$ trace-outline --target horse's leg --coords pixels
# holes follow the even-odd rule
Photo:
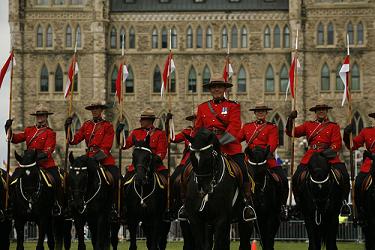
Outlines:
[[[112,222],[110,225],[110,233],[112,249],[115,250],[117,250],[119,238],[118,240],[118,234],[120,227],[120,223],[118,222]]]
[[[194,245],[196,246],[195,250],[205,250],[212,249],[209,245],[209,241],[208,237],[211,237],[211,235],[208,231],[208,226],[203,222],[198,219],[194,218],[195,219],[189,218],[190,220],[190,224],[194,241]]]
[[[190,225],[187,221],[180,221],[180,227],[182,232],[183,238],[183,250],[193,250],[194,248],[194,241]]]
[[[162,226],[160,231],[161,231],[159,238],[158,247],[159,245],[159,250],[165,250],[167,245],[167,242],[168,234],[170,230],[171,223],[170,222],[162,221],[161,223]]]
[[[138,221],[134,220],[129,218],[128,228],[130,236],[130,243],[129,250],[135,250],[137,249],[136,238],[137,226]]]
[[[64,218],[61,216],[56,216],[58,217],[54,217],[53,224],[53,228],[55,239],[55,249],[58,250],[62,250],[63,244],[63,240],[64,234],[63,230]]]
[[[45,220],[45,218],[40,218],[38,222],[37,220],[38,232],[38,238],[37,243],[36,250],[44,250],[44,242],[46,235],[47,230],[47,226]]]
[[[320,237],[317,237],[315,222],[314,223],[313,219],[309,218],[306,216],[305,217],[305,225],[308,236],[309,241],[309,245],[308,250],[319,250],[320,248]]]
[[[98,242],[97,235],[97,230],[96,225],[93,220],[95,219],[92,218],[90,219],[88,219],[88,227],[91,234],[91,242],[94,250],[97,250],[97,240]]]
[[[99,243],[101,247],[101,249],[105,250],[109,250],[110,248],[110,224],[109,213],[105,213],[100,216],[97,225],[97,229],[98,237],[100,237],[100,241]]]
[[[244,250],[251,249],[251,240],[252,230],[253,226],[252,223],[249,223],[242,220],[240,220],[238,224],[238,225],[240,240],[239,250]]]
[[[72,235],[71,237],[72,224],[73,224],[72,220],[65,220],[64,218],[64,227],[63,232],[64,246],[65,250],[70,250],[71,246],[71,241]]]
[[[152,250],[157,250],[158,248],[159,241],[160,237],[160,230],[162,223],[161,219],[159,218],[154,218],[148,226],[149,226],[149,233],[147,241],[149,241],[150,246],[149,244],[148,248]]]
[[[214,230],[214,250],[229,250],[230,248],[230,221],[227,217],[216,222],[216,224]]]
[[[327,250],[338,250],[337,246],[336,239],[339,223],[337,214],[335,214],[335,215],[327,217],[327,222],[325,226],[325,231],[326,235],[322,237],[325,238],[326,242],[325,242]]]
[[[77,217],[74,222],[75,226],[76,235],[78,239],[78,250],[86,250],[84,230],[85,222],[84,224],[84,219],[81,217]]]
[[[50,250],[54,250],[55,248],[55,240],[53,226],[53,220],[52,216],[50,216],[45,220],[46,226],[47,244]]]
[[[17,250],[24,250],[24,229],[25,221],[20,219],[16,219],[15,221],[15,225],[17,236]]]

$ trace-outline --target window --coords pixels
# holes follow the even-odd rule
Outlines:
[[[234,26],[232,27],[231,38],[231,48],[238,48],[238,31],[236,26]]]
[[[287,89],[289,82],[289,77],[287,68],[285,64],[284,64],[281,69],[280,74],[280,92],[285,93]]]
[[[177,48],[177,32],[176,28],[172,28],[171,33],[171,41],[172,45],[171,43],[171,48],[175,48],[173,49]]]
[[[37,3],[39,5],[48,5],[48,0],[38,0]]]
[[[171,83],[169,91],[172,92],[176,92],[176,77],[175,72],[174,70],[171,74]]]
[[[266,72],[265,87],[265,92],[273,92],[275,91],[274,80],[274,74],[273,69],[271,65],[269,65]]]
[[[73,87],[73,91],[76,92],[78,91],[78,82],[79,82],[78,78],[78,74],[75,74],[73,79],[74,83]]]
[[[317,31],[317,44],[319,45],[323,45],[324,43],[324,28],[322,23],[319,23]]]
[[[122,27],[120,31],[120,35],[119,39],[121,49],[122,47],[124,48],[126,47],[125,43],[126,45],[126,33],[124,27]]]
[[[135,35],[135,31],[133,27],[130,29],[129,36],[129,48],[130,48],[134,49],[135,47],[136,40]]]
[[[63,5],[64,4],[64,0],[55,0],[55,4],[58,5]]]
[[[83,0],[72,0],[72,5],[82,5],[83,4]]]
[[[321,70],[321,91],[329,91],[330,89],[330,79],[329,68],[327,64],[324,64]]]
[[[208,84],[210,82],[211,74],[209,67],[206,65],[203,71],[203,85]],[[209,91],[208,88],[204,87],[203,88],[203,92],[207,92]]]
[[[288,25],[287,24],[284,28],[283,35],[283,44],[284,48],[290,48],[290,34]]]
[[[161,75],[159,66],[156,66],[154,71],[153,78],[153,92],[155,92],[156,93],[161,91]]]
[[[357,43],[358,45],[362,45],[364,41],[364,31],[362,23],[360,23],[362,22],[358,23],[357,28]]]
[[[327,44],[329,45],[333,45],[334,43],[334,28],[332,23],[330,23],[328,24],[327,33]]]
[[[79,25],[77,26],[76,35],[76,39],[77,47],[80,48],[82,47],[81,30]]]
[[[271,36],[270,31],[270,29],[267,25],[264,32],[264,48],[268,48],[272,47],[270,45],[271,40],[269,39],[271,39],[270,36]]]
[[[361,116],[357,110],[354,114],[354,115],[352,119],[352,124],[354,124],[354,130],[352,132],[353,136],[357,136],[364,127],[364,123],[362,118],[361,117]]]
[[[162,30],[162,42],[161,40],[162,44],[162,48],[168,48],[168,33],[166,28],[164,27]]]
[[[158,48],[158,32],[155,27],[152,32],[152,48]]]
[[[337,66],[336,73],[336,90],[344,90],[344,85],[342,80],[339,74],[340,70],[342,66],[342,64],[340,64]]]
[[[63,73],[61,68],[59,64],[55,72],[55,92],[59,92],[63,91]]]
[[[247,29],[244,25],[241,30],[241,48],[247,48],[248,46],[248,36]]]
[[[196,45],[197,48],[201,48],[203,47],[203,43],[202,39],[203,35],[202,29],[200,26],[197,28],[197,32]]]
[[[224,27],[222,31],[222,48],[227,48],[228,44],[228,35],[226,27]]]
[[[352,68],[351,77],[351,90],[355,91],[359,91],[360,89],[360,72],[358,64],[354,63]]]
[[[212,48],[212,31],[211,27],[209,27],[207,28],[206,37],[206,48]]]
[[[49,90],[49,73],[47,68],[44,64],[41,70],[40,77],[40,91],[43,92],[48,92]]]
[[[111,93],[115,93],[116,91],[116,81],[118,73],[118,71],[117,66],[115,66],[112,72],[111,77]]]
[[[66,29],[66,47],[70,48],[71,46],[72,48],[72,30],[69,24]]]
[[[186,39],[187,45],[186,43],[187,48],[193,48],[193,36],[192,29],[190,26],[187,31],[187,41]]]
[[[39,25],[37,29],[37,47],[41,48],[42,46],[43,48],[43,30],[41,26]]]
[[[279,146],[284,146],[284,125],[282,120],[279,114],[277,112],[273,118],[272,117],[272,121],[278,128],[278,136],[279,142],[278,140]]]
[[[280,29],[278,25],[276,25],[276,27],[274,29],[274,37],[273,35],[274,43],[274,48],[279,48],[281,47],[280,34]]]
[[[128,76],[125,83],[125,93],[134,93],[134,76],[131,66],[129,66],[127,67],[128,71]]]
[[[117,32],[115,27],[112,27],[110,34],[110,48],[112,48],[112,49],[117,47],[116,40],[117,42]]]
[[[246,73],[244,67],[241,66],[241,67],[238,74],[237,87],[237,92],[242,93],[246,92]]]
[[[189,71],[188,80],[188,90],[189,92],[193,92],[193,93],[197,92],[196,83],[197,79],[196,81],[196,72],[193,66],[192,66]]]
[[[351,22],[350,21],[347,25],[347,34],[349,37],[349,44],[353,45],[354,43],[354,33],[353,26]]]

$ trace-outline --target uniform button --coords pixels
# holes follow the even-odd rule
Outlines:
[[[214,119],[211,121],[216,121]]]

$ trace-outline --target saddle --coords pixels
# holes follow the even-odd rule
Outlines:
[[[98,168],[101,170],[99,172],[100,174],[103,178],[108,186],[113,186],[114,184],[114,179],[111,173],[110,172],[110,171],[103,167]]]
[[[365,178],[362,184],[361,188],[361,192],[366,192],[370,187],[372,183],[372,177],[369,173]]]
[[[241,169],[237,163],[231,158],[223,155],[225,163],[228,171],[230,175],[236,179],[238,184],[240,188],[243,186],[243,175]]]
[[[165,189],[167,187],[168,183],[167,177],[166,179],[161,173],[157,172],[155,173],[154,174],[155,178],[158,185],[161,189]],[[133,174],[127,175],[126,174],[125,179],[123,183],[123,186],[127,186],[135,181],[134,180],[135,173],[131,173]]]

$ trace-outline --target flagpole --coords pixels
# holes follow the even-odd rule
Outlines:
[[[170,205],[170,184],[171,154],[171,122],[169,119],[167,122],[167,135],[168,145],[167,152],[168,150],[167,166],[168,170],[167,175],[167,210],[169,213]],[[170,113],[172,112],[171,107],[172,107],[171,102],[171,98],[170,93],[171,89],[172,67],[171,62],[172,64],[172,58],[170,58],[172,52],[171,48],[172,50],[171,41],[172,43],[171,34],[171,28],[169,31],[169,60],[168,76],[167,79],[168,85],[166,89],[167,89],[168,101],[168,112]]]
[[[11,128],[9,128],[7,132],[7,156],[6,175],[6,180],[5,207],[5,211],[8,207],[9,203],[9,186],[10,174],[9,176],[10,170],[10,161],[11,141],[10,134]],[[14,57],[14,50],[12,47],[11,55],[12,53],[11,66],[11,74],[10,81],[9,100],[9,108],[8,119],[11,119],[12,115],[12,97],[13,93],[12,89],[13,79]]]
[[[292,180],[292,177],[294,173],[295,150],[294,148],[295,146],[295,119],[293,119],[292,124],[292,129],[291,148],[291,157],[290,180]],[[297,77],[298,71],[298,67],[299,66],[295,65],[294,74],[295,75],[293,81],[294,81],[293,88],[294,95],[292,103],[292,110],[293,112],[296,108],[296,95],[297,97],[296,88],[297,82],[298,75]],[[296,62],[294,63],[298,64],[298,30],[297,28],[295,47],[295,54]],[[292,181],[290,182],[289,197],[289,206],[293,205],[292,204],[293,195],[292,188]]]
[[[227,77],[227,81],[229,82],[229,60],[230,50],[229,37],[227,33],[227,49],[226,64]],[[226,97],[229,101],[229,92],[226,88],[225,93],[226,93]]]

